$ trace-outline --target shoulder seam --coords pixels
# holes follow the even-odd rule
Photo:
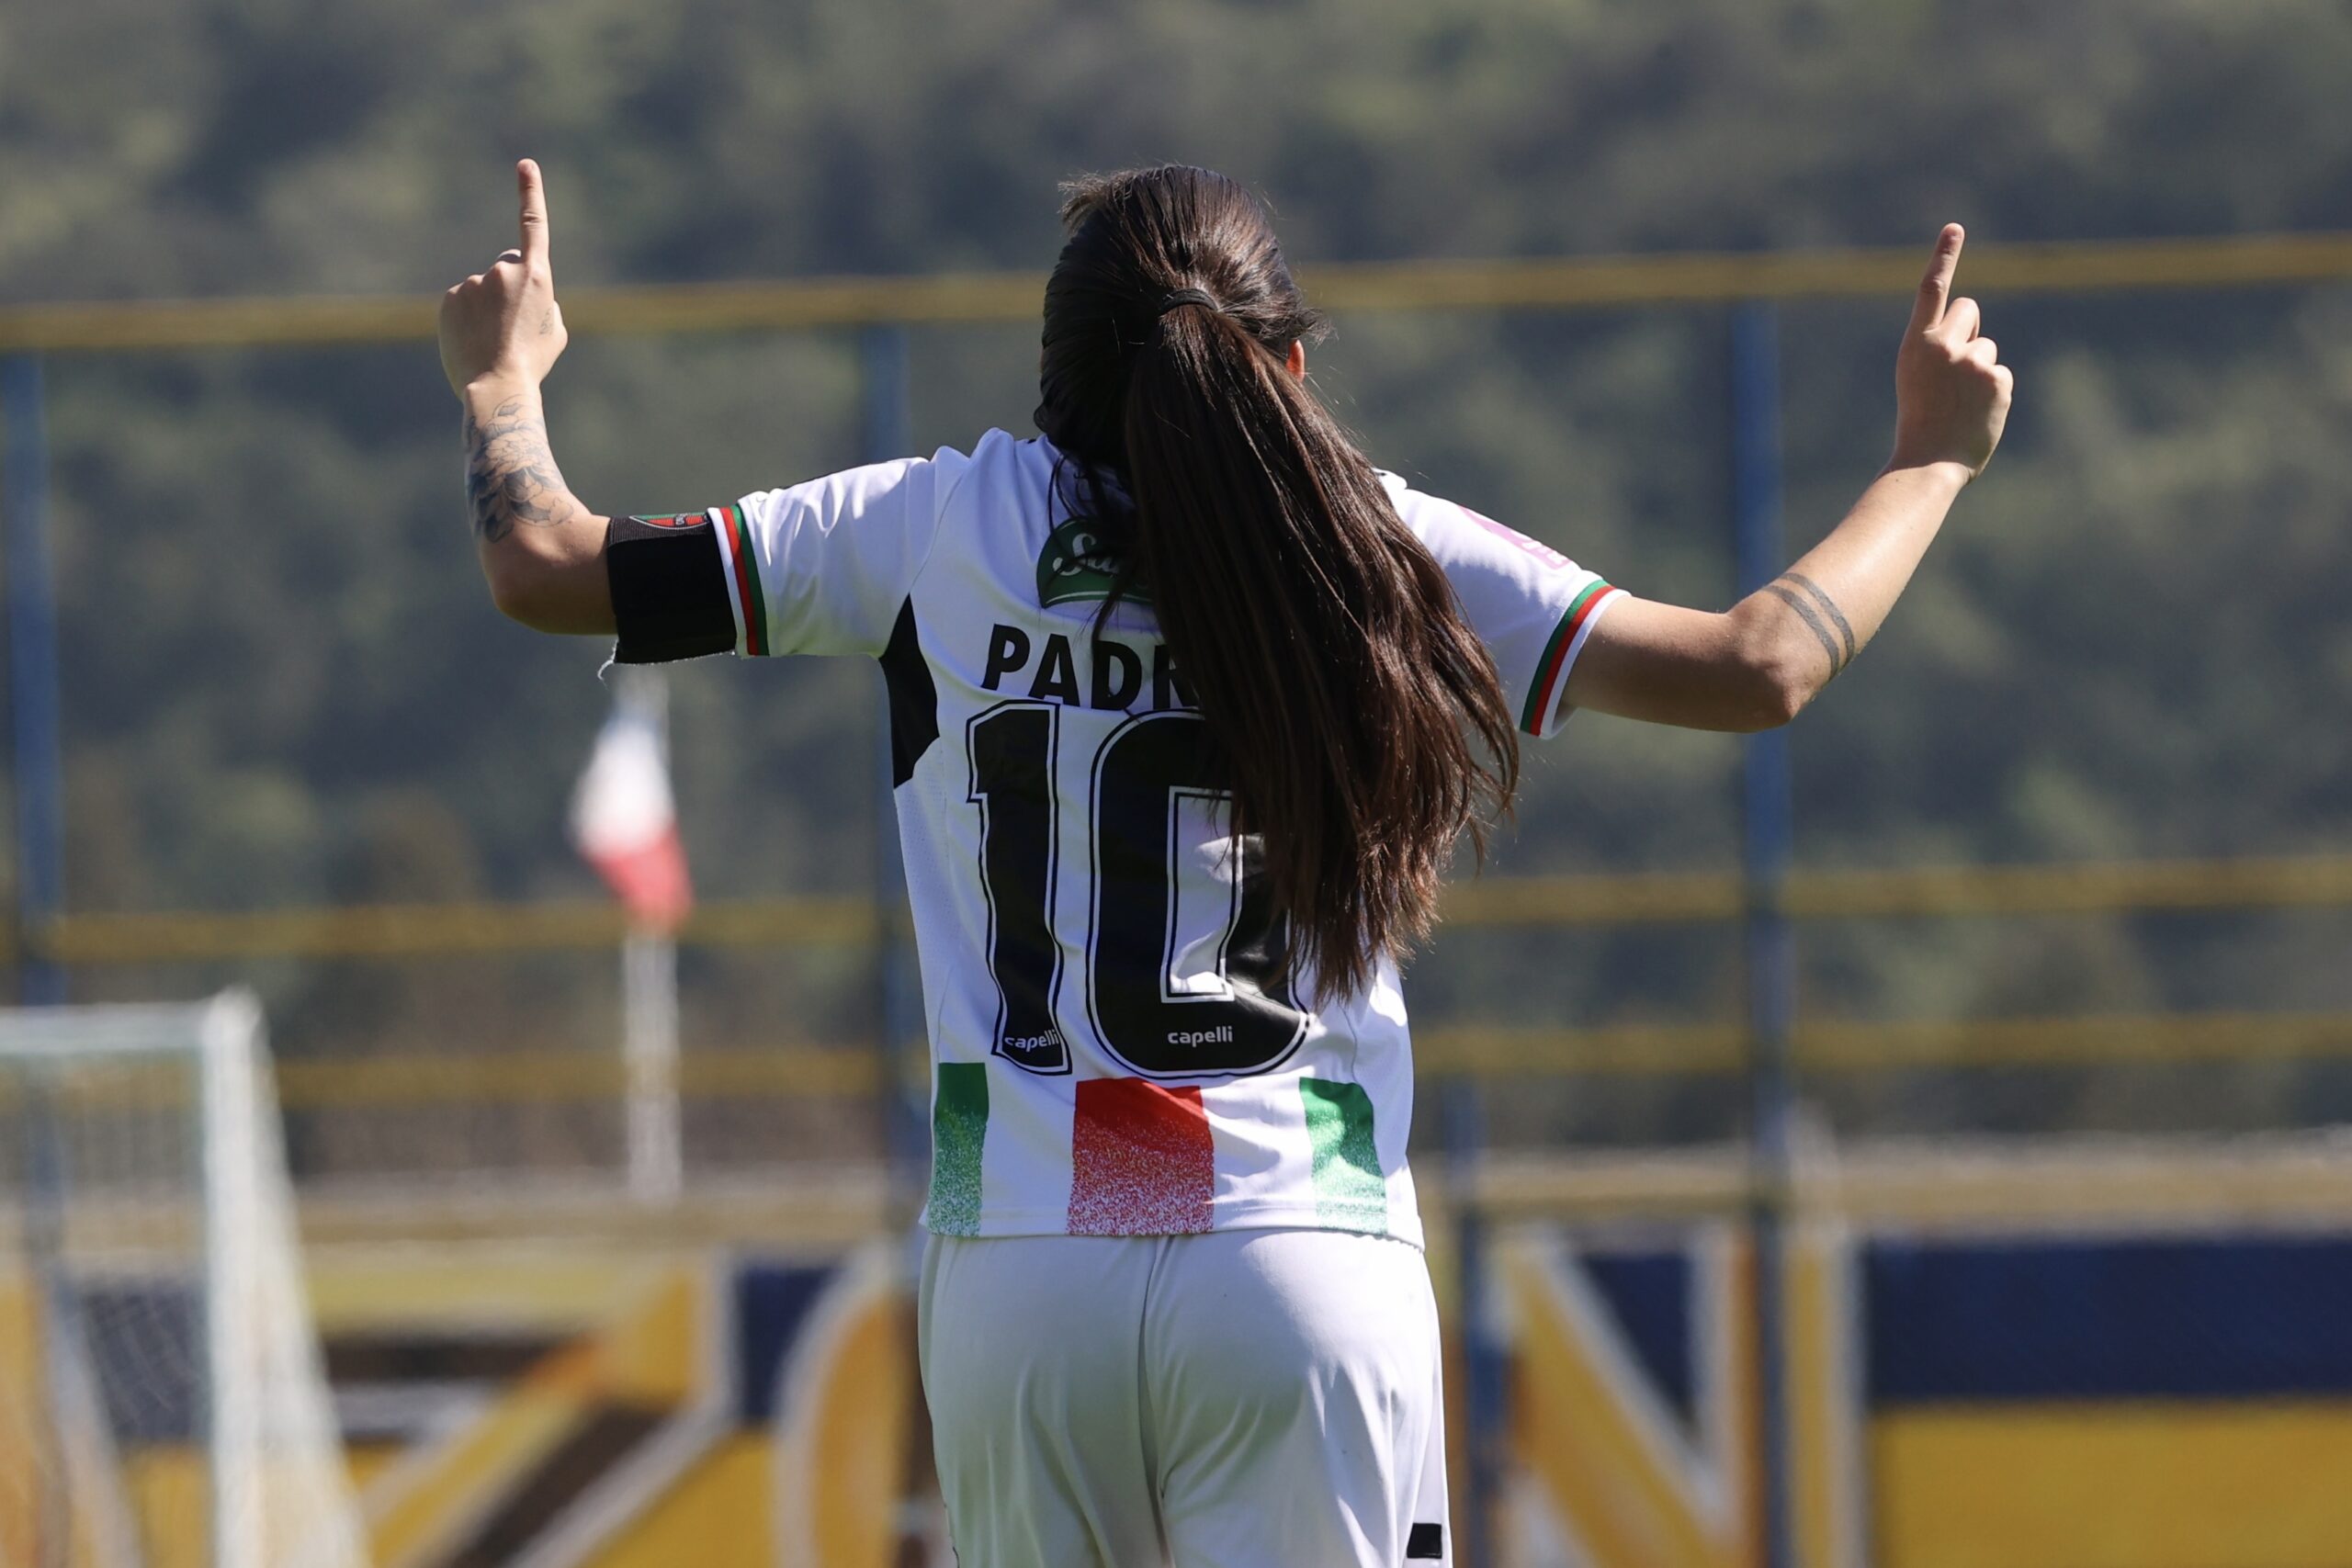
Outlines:
[[[934,500],[933,527],[921,561],[908,581],[907,594],[910,601],[927,570],[935,550],[947,507],[969,478],[979,460],[979,451],[988,439],[986,434],[974,444],[974,451],[967,457],[965,469]],[[932,457],[916,459],[937,466],[936,448]]]

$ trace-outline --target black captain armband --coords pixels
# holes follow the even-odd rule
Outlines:
[[[713,525],[707,513],[669,516],[614,518],[607,526],[605,556],[617,637],[614,660],[622,664],[660,663],[731,651],[736,644],[736,627]]]

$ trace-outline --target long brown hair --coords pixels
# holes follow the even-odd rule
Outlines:
[[[1038,427],[1077,468],[1076,503],[1113,545],[1114,592],[1147,596],[1231,781],[1233,832],[1258,835],[1275,907],[1290,918],[1292,948],[1336,995],[1360,992],[1379,955],[1403,952],[1428,934],[1445,859],[1465,826],[1484,853],[1482,806],[1507,811],[1518,773],[1516,738],[1490,657],[1465,624],[1443,570],[1399,518],[1375,470],[1285,361],[1292,345],[1323,335],[1283,262],[1263,209],[1241,185],[1204,169],[1170,165],[1081,179],[1064,187],[1068,239],[1046,291]]]

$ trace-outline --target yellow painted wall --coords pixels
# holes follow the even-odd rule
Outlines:
[[[806,1447],[797,1457],[808,1474],[803,1505],[813,1508],[806,1539],[814,1549],[812,1568],[889,1568],[898,1541],[897,1506],[906,1482],[910,1402],[915,1395],[914,1327],[909,1304],[892,1293],[870,1299],[846,1325],[836,1343],[820,1402],[796,1437]]]
[[[203,1453],[192,1448],[170,1447],[144,1450],[127,1458],[124,1466],[130,1499],[141,1525],[142,1568],[206,1568],[210,1512],[208,1474]]]
[[[763,1433],[738,1432],[714,1446],[674,1486],[587,1563],[584,1568],[764,1568],[806,1563],[811,1568],[889,1568],[898,1544],[897,1494],[905,1478],[910,1405],[913,1394],[912,1327],[906,1303],[893,1294],[876,1294],[858,1301],[832,1327],[829,1353],[802,1393],[789,1436],[779,1445]]]
[[[511,1487],[564,1438],[580,1418],[583,1401],[567,1383],[562,1355],[510,1392],[411,1477],[411,1484],[390,1500],[367,1499],[369,1551],[380,1568],[427,1568],[457,1545],[481,1514],[494,1507]]]
[[[1853,1352],[1846,1238],[1840,1227],[1811,1221],[1792,1234],[1785,1275],[1787,1397],[1792,1444],[1792,1519],[1796,1549],[1805,1568],[1852,1568],[1862,1562],[1860,1477],[1855,1473],[1860,1419],[1850,1366]]]
[[[2181,1404],[1990,1406],[1883,1414],[1872,1422],[1871,1442],[1878,1568],[2342,1568],[2352,1562],[2352,1403],[2281,1403],[2265,1405]]]
[[[775,1557],[772,1529],[773,1448],[765,1434],[743,1431],[717,1444],[652,1506],[587,1562],[583,1568],[774,1568]]]
[[[37,1509],[32,1506],[37,1433],[35,1411],[42,1394],[39,1342],[40,1327],[35,1294],[28,1280],[15,1274],[0,1274],[0,1564],[35,1562]]]
[[[1688,1468],[1653,1441],[1634,1411],[1620,1369],[1603,1352],[1591,1324],[1583,1320],[1548,1272],[1540,1252],[1521,1251],[1509,1258],[1507,1271],[1519,1325],[1512,1404],[1512,1441],[1521,1462],[1541,1483],[1600,1568],[1749,1568],[1752,1545],[1744,1450],[1734,1449],[1735,1469],[1718,1478],[1732,1499],[1725,1515],[1702,1507]],[[1736,1425],[1744,1427],[1753,1407],[1748,1346],[1736,1338],[1729,1372]]]

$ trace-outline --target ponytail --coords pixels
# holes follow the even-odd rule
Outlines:
[[[1058,442],[1089,440],[1122,471],[1133,508],[1118,579],[1148,595],[1232,785],[1232,831],[1258,836],[1274,907],[1289,916],[1291,950],[1333,995],[1361,993],[1379,959],[1426,938],[1451,846],[1466,827],[1483,853],[1482,807],[1507,809],[1518,774],[1515,735],[1490,658],[1465,624],[1443,570],[1400,520],[1377,474],[1283,357],[1315,330],[1254,201],[1230,182],[1204,171],[1171,168],[1090,182],[1071,199],[1075,232],[1048,291],[1043,427]],[[1125,288],[1117,400],[1070,409],[1067,394],[1091,376],[1070,310],[1123,272],[1139,275]]]

